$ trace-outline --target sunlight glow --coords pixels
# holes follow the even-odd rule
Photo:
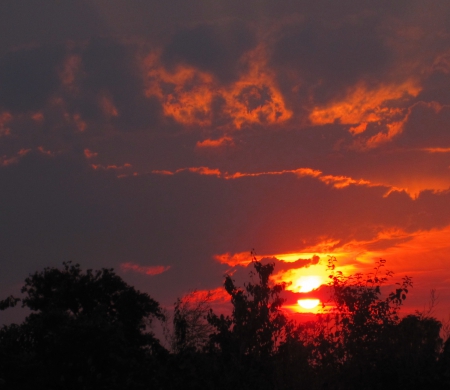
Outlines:
[[[318,299],[300,299],[299,301],[298,299],[298,303],[302,308],[307,309],[312,309],[316,307],[317,307],[320,302],[320,300]]]
[[[298,291],[304,293],[312,291],[312,290],[317,288],[322,284],[322,280],[319,276],[311,275],[309,276],[302,276],[296,281],[296,285],[300,287],[299,288]]]

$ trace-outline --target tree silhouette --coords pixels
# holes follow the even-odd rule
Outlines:
[[[279,294],[284,290],[285,284],[270,285],[269,278],[275,268],[273,263],[264,265],[254,259],[253,264],[260,283],[248,283],[244,289],[237,287],[230,276],[226,276],[224,284],[225,289],[230,296],[233,309],[231,317],[218,316],[211,312],[209,316],[210,323],[215,327],[217,332],[211,339],[223,352],[227,350],[235,356],[249,355],[257,359],[265,359],[274,353],[278,344],[284,336],[285,327],[288,321],[281,308],[284,301]]]
[[[25,295],[21,303],[33,311],[22,324],[3,327],[0,332],[0,346],[7,356],[2,356],[0,376],[7,382],[22,386],[28,383],[50,389],[55,388],[115,389],[134,388],[141,377],[151,375],[147,357],[155,356],[164,351],[148,328],[153,318],[163,318],[159,304],[147,295],[126,284],[112,269],[93,270],[82,271],[79,265],[64,263],[63,269],[47,268],[28,277],[22,290]],[[28,375],[23,375],[25,369]]]
[[[207,320],[208,314],[211,308],[211,302],[213,298],[212,293],[200,294],[195,290],[185,295],[182,299],[178,299],[174,305],[173,328],[173,333],[169,337],[172,350],[178,353],[189,351],[202,351],[207,345],[209,341],[209,336],[214,330],[213,326]]]
[[[271,388],[273,380],[272,376],[273,368],[271,363],[280,345],[286,338],[289,320],[281,309],[284,300],[279,295],[285,288],[285,284],[272,284],[269,279],[274,269],[274,263],[264,265],[253,258],[254,275],[258,277],[258,283],[248,283],[242,288],[237,287],[231,276],[226,276],[224,284],[225,290],[231,296],[232,312],[231,316],[217,315],[210,311],[208,319],[215,329],[215,333],[211,335],[211,348],[219,354],[224,368],[229,373],[225,376],[232,386],[238,383],[245,388],[246,382],[261,389]]]
[[[401,282],[396,283],[394,291],[383,294],[382,288],[391,280],[392,272],[388,271],[382,272],[386,260],[381,259],[376,262],[374,272],[364,275],[359,273],[354,275],[345,276],[340,272],[335,272],[335,258],[330,258],[328,266],[330,272],[331,308],[326,312],[318,316],[317,320],[308,327],[303,325],[305,342],[311,345],[312,356],[311,362],[316,368],[316,372],[327,383],[338,389],[375,389],[384,387],[413,389],[418,388],[430,388],[436,384],[435,372],[436,364],[442,342],[439,336],[441,325],[436,319],[417,315],[410,315],[402,319],[400,315],[400,309],[412,285],[411,278],[405,276]]]
[[[21,323],[0,328],[0,388],[91,389],[209,389],[308,390],[331,389],[339,390],[368,389],[448,389],[450,382],[450,341],[440,339],[441,323],[426,312],[400,317],[400,309],[412,285],[411,279],[405,276],[397,285],[391,282],[392,273],[384,270],[385,260],[378,260],[372,273],[346,276],[334,270],[335,258],[328,260],[330,301],[314,321],[296,322],[282,309],[284,284],[276,284],[271,281],[274,263],[262,264],[253,257],[251,275],[256,277],[242,287],[237,286],[231,276],[225,276],[224,287],[231,299],[232,313],[228,316],[215,314],[209,307],[209,297],[198,300],[194,293],[178,300],[175,305],[172,354],[163,349],[149,328],[153,319],[163,319],[163,312],[156,301],[128,285],[110,269],[83,272],[78,264],[64,263],[63,269],[49,268],[33,274],[24,281],[22,305],[33,312]],[[15,306],[20,300],[11,296],[0,302],[0,310]]]

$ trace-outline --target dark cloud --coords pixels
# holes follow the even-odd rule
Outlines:
[[[64,50],[60,47],[43,47],[41,48],[20,50],[9,52],[0,59],[0,105],[3,109],[15,112],[21,112],[41,109],[58,88],[59,84],[57,69],[61,63],[64,55]]]
[[[98,35],[107,33],[108,30],[90,2],[78,0],[68,2],[62,1],[54,1],[38,0],[31,2],[24,0],[8,1],[0,3],[0,52],[13,48],[25,46],[32,44],[63,44],[70,40],[82,40]]]
[[[422,148],[422,149],[431,148],[446,148],[450,147],[450,133],[448,130],[448,125],[450,122],[450,108],[441,104],[436,101],[428,103],[421,101],[412,108],[409,117],[402,134],[398,139],[397,144],[407,147]]]
[[[174,36],[170,44],[165,47],[163,54],[163,59],[165,64],[172,67],[180,63],[186,63],[194,66],[202,70],[213,73],[217,77],[224,82],[228,82],[234,79],[238,76],[240,68],[239,60],[244,53],[252,48],[256,43],[255,35],[248,26],[242,23],[235,22],[222,25],[203,24],[196,27],[178,31]]]
[[[278,69],[283,82],[283,73],[294,75],[298,80],[284,80],[284,84],[294,81],[299,82],[302,86],[301,94],[313,92],[314,102],[323,103],[339,94],[344,92],[347,87],[363,79],[366,83],[377,80],[386,70],[391,61],[392,55],[379,32],[380,26],[380,20],[375,17],[361,17],[356,21],[347,21],[336,24],[324,24],[317,20],[306,20],[281,28],[279,35],[274,44],[271,61],[273,65]],[[285,85],[287,93],[289,85]]]
[[[70,107],[79,109],[85,119],[96,121],[103,120],[107,117],[121,130],[139,130],[151,128],[159,123],[161,114],[160,104],[154,99],[146,97],[144,93],[143,76],[138,60],[140,53],[138,45],[123,44],[111,39],[94,39],[80,52],[81,62],[79,81],[80,94]],[[116,113],[112,115],[108,110],[115,109]],[[107,103],[110,107],[105,107]]]
[[[450,78],[448,72],[434,71],[423,83],[423,90],[420,94],[418,98],[426,102],[437,101],[443,104],[450,105]]]

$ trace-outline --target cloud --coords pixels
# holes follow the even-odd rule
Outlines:
[[[192,291],[185,295],[181,299],[196,302],[210,302],[214,304],[221,303],[230,302],[231,297],[230,296],[223,287],[219,287],[212,290],[196,290]]]
[[[275,125],[285,122],[292,116],[292,112],[287,109],[282,95],[275,80],[275,75],[266,65],[266,56],[263,47],[259,47],[246,54],[243,60],[246,64],[243,71],[237,79],[226,85],[221,85],[211,73],[193,66],[181,64],[171,69],[167,69],[160,61],[158,53],[154,52],[147,56],[144,63],[147,70],[146,81],[146,96],[158,98],[162,105],[165,115],[171,117],[180,123],[189,126],[209,126],[216,123],[224,125],[231,124],[237,129],[253,124]]]
[[[354,145],[360,148],[374,148],[390,140],[401,133],[409,113],[408,107],[404,108],[405,102],[410,101],[419,94],[420,88],[411,81],[401,85],[379,86],[370,92],[364,85],[359,85],[352,89],[342,101],[328,103],[325,107],[314,107],[309,116],[312,124],[317,125],[338,122],[344,125],[349,125],[349,132],[358,138]],[[360,136],[369,129],[376,134],[369,137]]]
[[[204,148],[219,148],[228,145],[232,145],[233,141],[231,137],[225,136],[218,139],[206,139],[202,141],[197,141],[196,146],[196,147],[201,149]]]
[[[425,148],[421,149],[423,150],[430,153],[448,153],[450,152],[450,148],[445,148],[437,147],[435,148]]]
[[[164,49],[162,55],[162,60],[166,67],[173,68],[182,63],[188,64],[206,72],[211,73],[221,81],[227,83],[237,79],[241,70],[239,62],[242,56],[251,49],[256,43],[255,35],[246,24],[237,20],[233,22],[222,24],[200,24],[194,27],[180,30],[175,33],[171,41]]]
[[[185,172],[189,172],[201,175],[214,176],[228,180],[241,179],[239,178],[266,176],[272,176],[292,174],[300,178],[305,177],[313,177],[335,188],[340,189],[352,185],[374,187],[386,187],[386,196],[393,191],[403,191],[404,189],[393,187],[380,183],[373,183],[367,180],[361,179],[354,179],[350,177],[344,176],[324,175],[321,171],[309,168],[299,168],[291,170],[260,172],[247,173],[239,172],[234,173],[222,172],[218,169],[213,169],[206,167],[191,167],[187,168],[180,168],[173,172],[166,170],[158,170],[152,171],[153,174],[166,175],[173,175]]]
[[[420,101],[411,108],[402,136],[397,142],[398,145],[405,147],[426,149],[428,152],[437,151],[450,146],[450,137],[447,130],[447,124],[450,117],[450,106],[441,104],[437,102],[428,102]],[[424,133],[426,130],[426,137]]]
[[[2,166],[4,167],[9,165],[18,163],[20,159],[27,155],[30,151],[31,153],[31,149],[22,149],[18,151],[16,155],[10,157],[4,156],[1,158],[0,159],[0,166]]]
[[[10,135],[11,131],[9,127],[7,127],[7,123],[11,121],[13,117],[12,116],[9,112],[5,111],[0,114],[0,137],[8,135]]]
[[[281,78],[284,78],[283,91],[290,95],[294,92],[309,100],[323,105],[334,99],[347,89],[349,85],[356,85],[363,79],[371,81],[379,80],[388,70],[393,58],[393,53],[388,46],[382,34],[382,19],[378,13],[365,12],[355,8],[351,11],[355,18],[342,18],[336,23],[327,15],[297,15],[283,22],[274,34],[271,55],[271,63]],[[341,13],[335,8],[334,12]]]
[[[248,252],[240,252],[242,253],[237,253],[233,254],[227,253],[222,254],[214,255],[214,259],[219,262],[234,267],[238,265],[245,266],[249,265],[253,260],[252,255]]]
[[[172,267],[170,266],[144,266],[134,263],[131,262],[121,263],[120,266],[121,270],[126,271],[132,271],[140,273],[147,275],[154,276],[162,273],[167,271]]]
[[[56,47],[46,47],[23,50],[11,51],[0,58],[0,107],[12,113],[17,113],[42,109],[58,88],[59,82],[57,74],[57,68],[61,63],[64,57],[63,47],[60,46]]]
[[[86,148],[85,150],[84,148],[84,154],[88,160],[89,159],[95,157],[99,154],[95,152],[93,152],[90,150]]]

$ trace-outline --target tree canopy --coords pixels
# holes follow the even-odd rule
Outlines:
[[[99,384],[112,388],[134,388],[129,384],[143,374],[136,370],[147,354],[158,354],[163,349],[149,329],[152,319],[164,317],[159,304],[147,295],[126,284],[112,269],[104,269],[97,271],[88,270],[84,273],[78,264],[64,263],[62,269],[54,268],[47,268],[28,277],[21,291],[26,296],[21,300],[23,307],[29,308],[32,312],[21,325],[4,326],[0,331],[1,356],[0,377],[13,377],[17,385],[27,380],[22,371],[36,376],[36,382],[47,388],[99,388]],[[16,298],[8,298],[9,302],[18,302]],[[59,374],[55,384],[55,371]]]
[[[22,290],[23,298],[8,297],[0,302],[0,311],[20,303],[31,311],[22,323],[0,328],[0,388],[93,389],[226,389],[291,390],[300,388],[308,390],[331,389],[447,389],[450,385],[450,341],[440,338],[441,322],[428,314],[419,312],[401,317],[400,309],[412,286],[411,278],[405,277],[394,285],[391,272],[384,270],[385,260],[378,261],[370,274],[344,275],[334,270],[335,258],[330,258],[328,289],[331,297],[326,307],[313,321],[297,321],[283,309],[285,284],[272,282],[273,263],[264,264],[253,258],[251,274],[253,278],[242,287],[237,285],[230,274],[224,277],[224,288],[230,298],[232,312],[228,315],[213,312],[209,294],[200,299],[193,293],[177,300],[174,309],[171,351],[167,351],[151,331],[152,320],[164,320],[164,311],[155,300],[126,283],[111,269],[83,271],[78,264],[64,263],[62,268],[46,268],[27,277]]]

